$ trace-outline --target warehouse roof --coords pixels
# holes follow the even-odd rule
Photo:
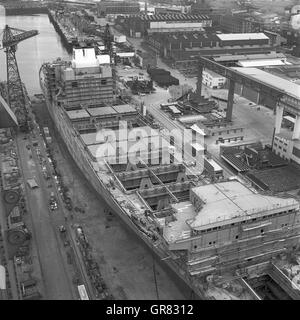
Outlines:
[[[232,33],[228,34],[217,34],[217,36],[220,40],[225,41],[229,41],[248,40],[261,40],[270,39],[263,33]]]
[[[286,65],[286,63],[280,59],[257,59],[255,60],[239,60],[237,64],[242,67],[256,67],[273,66]]]
[[[213,60],[217,62],[229,61],[236,60],[234,61],[243,60],[250,60],[265,59],[282,58],[286,58],[286,57],[283,53],[271,52],[270,53],[254,54],[244,54],[238,55],[226,54],[218,56],[213,57]]]
[[[188,43],[192,42],[196,42],[215,41],[219,41],[219,39],[215,33],[211,33],[197,32],[193,31],[195,32],[188,32],[182,33],[176,32],[170,33],[153,33],[151,37],[158,41],[163,42],[167,40],[167,41],[176,43],[180,41],[181,42],[188,42]]]
[[[143,15],[139,16],[140,19],[144,21],[191,21],[208,20],[212,19],[208,16],[206,15],[195,14],[197,15],[185,14],[169,14],[163,15],[159,14],[156,14],[152,15]]]
[[[231,70],[232,69],[247,76],[256,80],[258,80],[276,88],[279,90],[284,90],[287,94],[299,99],[300,95],[300,85],[294,83],[290,81],[262,70],[255,68],[232,67]]]

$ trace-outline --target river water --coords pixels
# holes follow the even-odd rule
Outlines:
[[[68,58],[68,54],[64,47],[59,35],[56,32],[53,26],[50,22],[46,14],[37,14],[39,15],[21,16],[6,16],[6,22],[9,26],[25,30],[29,30],[34,29],[38,30],[39,34],[32,38],[25,40],[18,45],[16,56],[22,81],[25,83],[29,95],[42,92],[39,85],[39,69],[43,62],[52,62],[56,57]],[[0,80],[6,80],[6,62],[4,50],[0,50]]]

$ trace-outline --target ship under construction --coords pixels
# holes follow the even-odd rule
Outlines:
[[[201,179],[201,171],[196,164],[189,161],[175,161],[174,148],[165,138],[146,121],[145,115],[132,105],[116,103],[114,96],[114,79],[109,55],[97,55],[94,48],[73,49],[73,57],[71,61],[58,60],[43,64],[40,70],[40,82],[50,114],[74,161],[97,192],[117,215],[123,220],[168,267],[170,271],[175,274],[190,288],[198,299],[262,299],[259,289],[263,279],[269,279],[269,285],[274,287],[289,299],[300,299],[300,293],[298,284],[300,257],[298,253],[300,230],[299,204],[294,198],[273,196],[261,193],[237,180],[223,180],[217,183],[209,184]],[[138,142],[148,144],[143,146],[144,154],[132,147],[129,152],[123,152],[122,146],[132,146]],[[119,124],[126,121],[128,130],[136,134],[122,134]],[[109,150],[115,151],[114,157],[110,154]],[[151,140],[159,141],[158,146]],[[167,162],[165,155],[170,154]],[[136,159],[135,164],[129,159]],[[111,134],[103,136],[103,132]]]

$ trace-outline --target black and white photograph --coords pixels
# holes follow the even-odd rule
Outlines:
[[[93,300],[98,314],[108,319],[156,318],[175,315],[200,320],[202,306],[218,309],[217,301],[300,300],[300,0],[0,0],[0,306],[7,300]]]

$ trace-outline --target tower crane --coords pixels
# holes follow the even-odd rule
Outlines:
[[[6,25],[3,32],[2,45],[2,49],[4,49],[6,54],[7,72],[7,101],[9,106],[16,116],[21,130],[26,132],[28,129],[28,112],[26,108],[24,89],[21,80],[16,57],[17,46],[20,42],[35,36],[38,34],[38,30],[33,30],[27,31],[15,28],[10,27]]]

